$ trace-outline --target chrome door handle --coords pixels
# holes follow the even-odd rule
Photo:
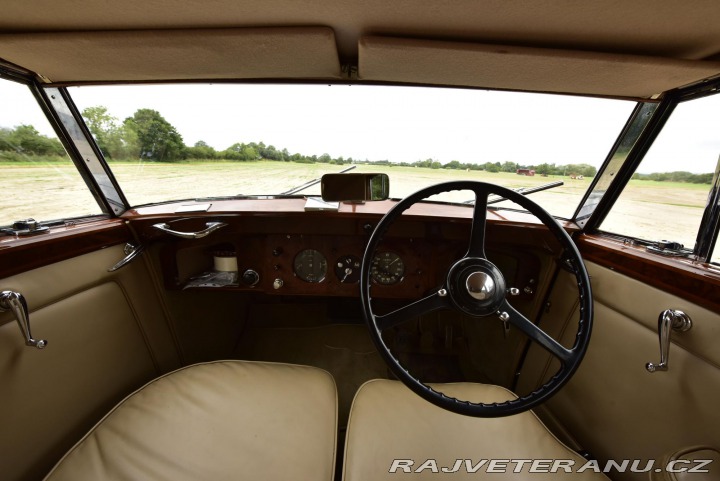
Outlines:
[[[17,292],[11,291],[2,291],[0,294],[0,313],[8,310],[12,311],[15,316],[24,338],[26,345],[40,349],[46,347],[48,343],[46,340],[34,340],[31,334],[27,304],[23,295]]]
[[[127,255],[116,264],[110,268],[108,268],[108,272],[113,272],[119,269],[124,266],[130,262],[143,252],[144,248],[143,244],[137,247],[130,243],[127,243],[124,248],[124,253]]]
[[[184,232],[172,230],[167,223],[159,223],[151,226],[168,234],[169,234],[186,239],[197,239],[202,238],[219,229],[228,225],[228,224],[221,222],[215,221],[206,223],[206,229],[199,232]]]
[[[658,321],[658,331],[660,347],[660,361],[657,365],[649,361],[646,365],[647,372],[667,371],[669,368],[668,364],[669,360],[670,338],[672,331],[683,332],[689,330],[692,326],[692,319],[682,311],[669,309],[661,312]]]

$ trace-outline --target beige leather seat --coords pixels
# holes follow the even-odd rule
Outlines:
[[[45,479],[54,481],[109,480],[260,480],[307,479],[332,481],[334,472],[337,424],[337,395],[334,380],[327,372],[316,368],[283,364],[236,361],[219,361],[190,366],[156,379],[123,400],[65,455]]]
[[[372,380],[363,385],[357,393],[351,408],[346,440],[343,476],[344,481],[411,479],[415,480],[458,479],[555,479],[559,477],[570,477],[575,480],[608,480],[603,474],[587,469],[582,472],[566,473],[561,464],[552,474],[552,464],[539,462],[533,470],[532,460],[557,460],[574,463],[574,471],[583,466],[587,461],[555,438],[532,412],[501,418],[472,418],[448,412],[425,401],[398,381]],[[500,402],[511,398],[511,392],[497,386],[466,383],[433,385],[435,389],[457,398],[475,402]],[[446,472],[453,470],[459,459],[459,469],[453,473]],[[469,460],[470,470],[477,468],[478,472],[469,472],[466,460]],[[492,469],[489,465],[489,460],[497,460]],[[521,472],[513,472],[521,464]],[[531,461],[517,463],[518,459]]]

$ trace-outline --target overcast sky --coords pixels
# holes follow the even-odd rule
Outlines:
[[[333,85],[218,85],[105,86],[70,88],[71,94],[80,110],[90,106],[104,105],[120,122],[140,108],[156,109],[179,131],[188,146],[202,140],[221,151],[236,142],[260,142],[296,153],[360,159],[413,162],[430,157],[444,163],[454,160],[476,163],[513,161],[522,164],[554,163],[558,164],[579,163],[601,164],[632,110],[634,103],[614,100],[458,89],[416,88]],[[713,172],[720,150],[720,138],[717,127],[720,114],[720,96],[682,106],[668,125],[673,131],[661,136],[651,152],[653,164],[640,167],[643,172],[683,170],[698,172]],[[42,133],[49,134],[51,130],[28,94],[2,80],[0,84],[0,127],[12,127],[21,123],[34,124]]]

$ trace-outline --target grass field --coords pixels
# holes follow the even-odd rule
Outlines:
[[[138,163],[112,162],[111,168],[131,204],[138,205],[169,200],[218,196],[278,194],[330,172],[338,172],[347,166],[277,162],[252,162]],[[673,239],[692,247],[707,198],[709,185],[632,180],[603,226],[605,230],[656,240]],[[68,162],[2,163],[4,199],[0,211],[0,225],[6,225],[18,219],[30,217],[42,220],[99,213],[95,202],[72,165]],[[453,180],[474,180],[493,183],[510,188],[530,187],[558,180],[566,182],[563,186],[530,195],[533,199],[554,215],[570,218],[590,183],[590,179],[576,180],[561,177],[521,176],[511,173],[491,173],[484,171],[465,171],[392,166],[379,167],[360,165],[353,172],[386,172],[390,177],[391,197],[403,197],[428,185]],[[453,192],[445,195],[442,200],[460,202],[473,198],[469,192]],[[306,195],[320,195],[319,184],[300,193]]]

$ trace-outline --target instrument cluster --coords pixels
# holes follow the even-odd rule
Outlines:
[[[293,261],[293,272],[296,277],[308,283],[320,283],[326,280],[328,275],[334,275],[338,282],[346,284],[359,283],[361,260],[358,256],[352,254],[342,255],[332,260],[332,269],[330,269],[328,260],[323,253],[315,249],[303,249],[296,254]],[[400,256],[393,252],[378,252],[372,260],[370,274],[373,282],[382,285],[392,285],[400,283],[405,275],[405,264]],[[332,270],[332,274],[328,273]]]
[[[303,217],[302,222],[290,224],[279,217],[250,217],[235,219],[234,230],[228,230],[224,235],[207,241],[185,240],[170,242],[163,246],[160,257],[165,285],[169,289],[188,288],[188,281],[199,273],[218,270],[214,260],[218,251],[231,251],[235,253],[237,284],[216,288],[233,291],[252,291],[266,295],[358,297],[362,257],[372,225],[364,219],[358,220],[351,217],[338,217],[329,222],[323,217]],[[444,283],[448,270],[467,250],[469,224],[405,221],[397,231],[390,232],[379,246],[368,266],[372,298],[395,299],[420,299]],[[527,286],[527,295],[531,296],[541,266],[535,254],[516,247],[518,241],[512,230],[488,250],[490,260],[501,269],[510,284]],[[320,232],[311,235],[304,232]]]

